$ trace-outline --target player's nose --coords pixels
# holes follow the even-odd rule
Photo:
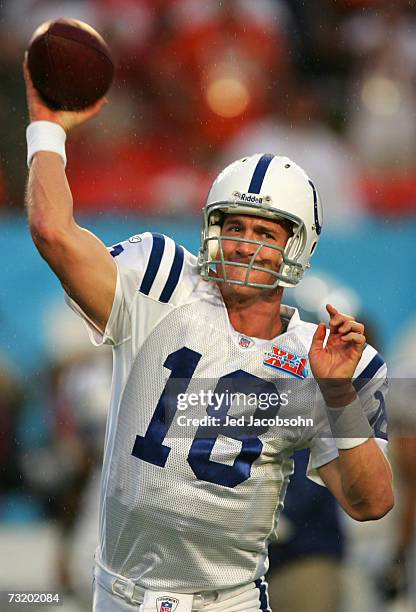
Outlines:
[[[251,257],[255,252],[257,246],[253,243],[245,241],[253,238],[250,236],[245,235],[241,236],[242,240],[237,242],[236,248],[236,252],[239,256],[244,257]]]

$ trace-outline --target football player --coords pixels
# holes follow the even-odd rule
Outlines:
[[[309,476],[324,482],[350,516],[362,521],[382,517],[393,505],[390,467],[375,439],[383,430],[386,365],[376,351],[366,344],[363,325],[329,305],[330,329],[301,321],[297,311],[281,304],[283,288],[295,286],[301,279],[321,235],[321,206],[316,188],[302,169],[286,157],[260,154],[238,160],[223,171],[214,182],[203,213],[202,243],[198,259],[167,236],[143,232],[107,249],[99,239],[74,221],[72,196],[65,174],[65,133],[97,113],[105,101],[81,112],[51,111],[41,102],[26,72],[30,125],[27,132],[29,173],[27,207],[30,229],[35,245],[61,281],[70,305],[83,317],[93,343],[113,346],[114,366],[111,403],[106,434],[100,506],[100,541],[96,556],[94,610],[137,610],[159,612],[188,612],[192,610],[245,611],[269,609],[265,579],[268,541],[275,528],[292,468],[291,456],[295,448],[310,447]],[[326,436],[309,422],[323,419],[329,426]],[[190,400],[186,412],[179,410],[178,398]],[[243,425],[225,424],[230,416],[243,420]],[[208,428],[198,425],[204,416],[213,417]],[[178,414],[193,417],[181,428]],[[240,405],[241,396],[256,400]]]

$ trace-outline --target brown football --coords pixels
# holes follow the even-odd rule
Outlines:
[[[112,82],[114,71],[114,66],[109,48],[103,38],[91,26],[81,21],[63,18],[46,22],[37,28],[30,41],[28,49],[28,68],[34,84],[44,102],[52,109],[71,110],[81,110],[91,105],[106,94]]]

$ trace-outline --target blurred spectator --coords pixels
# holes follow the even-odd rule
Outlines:
[[[398,506],[396,511],[390,556],[377,580],[380,592],[388,602],[406,598],[414,605],[416,604],[416,590],[414,582],[414,573],[416,566],[416,409],[415,401],[416,395],[416,321],[412,320],[398,341],[391,359],[389,402],[389,417],[393,467],[396,475],[396,483]]]
[[[343,39],[356,65],[350,84],[350,100],[347,133],[356,150],[363,167],[363,188],[369,203],[375,212],[387,214],[402,214],[416,211],[416,124],[414,120],[414,110],[416,102],[416,13],[409,3],[401,1],[378,0],[364,10],[359,9],[350,13],[342,25]]]
[[[272,83],[281,78],[287,70],[289,45],[286,34],[288,12],[283,2],[267,0],[260,0],[254,5],[246,0],[231,0],[227,3],[216,0],[207,3],[203,0],[176,0],[167,14],[165,35],[152,52],[148,68],[149,81],[157,97],[161,112],[180,129],[186,129],[190,137],[199,139],[202,145],[215,145],[237,130],[248,120],[261,116],[266,112],[269,104],[268,93]]]
[[[25,490],[26,483],[22,475],[22,456],[25,450],[21,440],[21,433],[24,393],[21,381],[11,365],[4,357],[0,355],[0,519],[4,520],[9,518],[11,514],[8,507],[9,503],[13,503],[13,496],[18,500]]]
[[[325,101],[325,106],[334,116],[338,115],[345,103],[345,79],[352,67],[349,58],[340,42],[340,15],[342,15],[342,1],[334,2],[330,0],[316,0],[312,3],[301,0],[286,0],[290,7],[293,18],[293,23],[291,29],[291,38],[294,45],[295,57],[294,63],[296,72],[302,79],[306,79],[317,84]]]
[[[56,452],[65,452],[72,460],[73,473],[59,499],[57,518],[61,534],[58,544],[58,562],[59,582],[62,588],[73,593],[75,598],[85,605],[88,610],[91,606],[93,558],[98,541],[98,513],[99,489],[105,429],[110,392],[112,363],[110,353],[97,351],[97,353],[76,357],[65,363],[60,363],[59,374],[54,392],[57,412]]]

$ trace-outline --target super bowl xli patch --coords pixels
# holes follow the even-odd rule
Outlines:
[[[164,596],[156,599],[156,606],[157,612],[174,612],[179,602],[179,600],[175,598],[168,596]]]
[[[306,378],[308,374],[307,364],[308,360],[307,357],[303,357],[293,353],[291,353],[273,344],[272,350],[266,353],[263,361],[263,365],[285,372],[302,379]]]

